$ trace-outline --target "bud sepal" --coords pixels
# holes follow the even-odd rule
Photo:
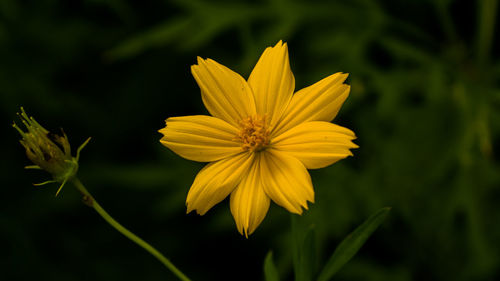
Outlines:
[[[77,150],[76,157],[71,156],[71,148],[67,136],[61,128],[61,135],[51,133],[38,123],[33,117],[29,117],[21,106],[21,113],[18,113],[19,118],[26,128],[26,133],[14,122],[13,126],[20,134],[22,138],[20,142],[26,150],[27,157],[32,161],[34,165],[28,165],[24,169],[35,169],[44,170],[52,175],[52,179],[41,183],[33,184],[39,186],[51,183],[61,183],[56,193],[57,196],[65,184],[77,174],[78,168],[78,163],[81,151],[91,139],[89,137]]]

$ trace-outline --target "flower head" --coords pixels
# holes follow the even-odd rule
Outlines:
[[[200,115],[167,118],[166,127],[158,131],[163,135],[160,142],[182,157],[199,162],[210,162],[197,175],[188,193],[186,201],[188,213],[194,210],[202,215],[230,194],[230,209],[240,233],[248,237],[263,220],[272,201],[293,213],[300,214],[308,207],[306,202],[314,202],[314,193],[310,176],[307,170],[325,167],[352,154],[349,149],[358,147],[351,141],[356,138],[354,133],[346,128],[330,123],[336,115],[349,93],[350,87],[344,83],[348,74],[336,73],[294,94],[295,82],[289,63],[287,44],[280,42],[273,47],[267,47],[247,80],[228,68],[210,59],[198,58],[198,64],[191,67],[192,73],[201,90],[202,99],[211,116]]]
[[[76,157],[72,157],[70,145],[66,135],[62,130],[62,135],[58,135],[50,132],[40,125],[33,117],[29,117],[21,106],[21,113],[18,114],[27,131],[25,132],[14,122],[13,127],[19,132],[22,138],[20,142],[26,150],[26,155],[35,165],[25,167],[28,169],[39,169],[47,171],[52,175],[53,179],[36,185],[43,185],[49,183],[57,182],[61,183],[56,195],[60,192],[65,183],[75,175],[78,169],[78,164],[79,154],[81,150],[88,142],[90,138],[85,141],[79,148]]]

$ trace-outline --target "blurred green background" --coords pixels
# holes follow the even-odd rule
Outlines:
[[[297,90],[338,71],[350,73],[351,94],[334,122],[356,131],[358,148],[352,157],[324,169],[311,171],[317,200],[299,220],[304,226],[315,226],[318,270],[322,266],[337,244],[369,215],[385,205],[394,207],[388,218],[356,256],[337,276],[336,280],[404,281],[411,280],[500,280],[500,70],[497,1],[411,0],[294,1],[276,0],[246,1],[136,1],[114,0],[60,1],[30,1],[0,0],[0,81],[2,180],[0,215],[0,268],[1,280],[177,280],[160,263],[109,227],[94,211],[83,204],[77,191],[69,184],[56,199],[54,195],[58,185],[35,187],[31,184],[49,179],[46,173],[22,170],[29,163],[11,125],[21,105],[43,125],[54,132],[63,127],[75,148],[90,135],[93,139],[83,152],[79,176],[102,205],[120,222],[157,247],[193,280],[263,280],[262,265],[266,253],[272,249],[282,280],[292,280],[289,213],[273,204],[261,227],[247,240],[237,232],[226,200],[202,217],[185,213],[184,201],[189,187],[202,164],[184,160],[160,145],[158,132],[167,117],[206,113],[190,69],[197,56],[212,58],[247,77],[263,50],[281,39],[288,43]]]

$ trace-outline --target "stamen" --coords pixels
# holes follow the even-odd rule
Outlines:
[[[259,115],[254,115],[241,120],[239,123],[240,125],[240,131],[235,140],[240,141],[242,147],[245,151],[249,151],[255,152],[260,151],[266,148],[270,141],[269,136],[269,131],[267,130],[266,117]]]

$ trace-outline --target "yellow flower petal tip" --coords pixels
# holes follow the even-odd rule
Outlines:
[[[266,216],[271,201],[293,213],[299,214],[308,209],[308,203],[314,203],[314,190],[308,170],[325,167],[352,155],[351,149],[359,147],[352,142],[356,137],[354,132],[331,122],[350,93],[350,86],[344,83],[349,74],[337,72],[295,93],[295,79],[290,68],[287,43],[280,40],[274,47],[267,47],[247,80],[228,68],[210,59],[197,58],[197,64],[191,66],[191,71],[200,88],[203,102],[212,116],[194,116],[174,117],[166,119],[166,127],[159,130],[163,136],[159,142],[186,159],[208,163],[197,175],[188,193],[186,200],[187,213],[194,211],[202,215],[230,195],[230,209],[239,233],[247,237],[253,233]]]

